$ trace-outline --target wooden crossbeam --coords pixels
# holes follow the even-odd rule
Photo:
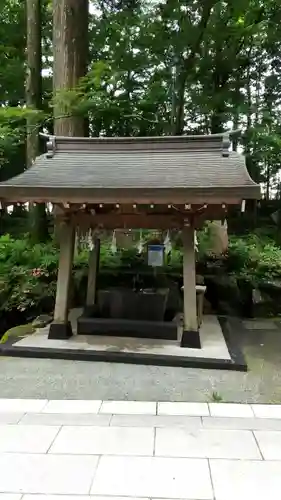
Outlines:
[[[71,217],[71,221],[75,226],[88,227],[99,227],[107,229],[127,228],[134,229],[144,228],[149,229],[181,229],[184,224],[184,220],[188,217],[169,215],[156,215],[144,214],[140,215],[132,214],[101,214],[95,215],[83,214],[73,214]]]

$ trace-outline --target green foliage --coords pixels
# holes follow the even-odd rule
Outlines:
[[[52,244],[31,246],[28,239],[14,240],[7,235],[0,238],[0,310],[7,310],[16,309],[23,311],[36,307],[41,300],[45,297],[55,297],[55,278],[57,270],[58,260],[57,250]]]
[[[210,399],[212,402],[216,402],[218,403],[223,401],[223,397],[216,391],[213,391],[210,397]]]
[[[198,259],[200,260],[204,260],[207,256],[211,255],[211,239],[209,223],[207,222],[206,222],[201,230],[197,232],[198,248]]]
[[[4,334],[0,340],[0,344],[5,344],[10,338],[23,337],[31,334],[35,332],[36,330],[32,323],[28,323],[30,324],[21,325],[14,327],[10,329]]]
[[[15,309],[22,311],[38,310],[46,299],[52,306],[55,296],[58,259],[58,249],[51,240],[48,244],[31,245],[29,238],[14,239],[7,235],[0,238],[0,311],[7,311]],[[230,237],[229,250],[221,259],[217,259],[221,271],[233,276],[233,278],[245,280],[256,286],[264,282],[281,280],[281,249],[269,238],[265,236],[251,235],[243,238]],[[112,275],[118,273],[122,275],[123,271],[135,273],[152,272],[147,265],[145,254],[138,256],[136,248],[119,249],[114,255],[111,251],[109,244],[105,243],[101,246],[100,263],[101,270],[109,270]],[[73,268],[74,281],[78,287],[87,272],[89,252],[85,249],[75,256]],[[164,273],[181,275],[182,271],[182,255],[180,249],[173,249],[167,263],[164,267]],[[207,236],[207,231],[203,231],[199,237],[199,250],[200,248],[200,240],[204,242],[206,253],[201,250],[201,261],[207,262],[213,258],[208,251]]]
[[[25,70],[24,66],[25,52],[25,3],[21,0],[6,0],[1,2],[0,15],[0,103],[16,105],[23,101],[24,97],[24,92]]]
[[[81,114],[89,119],[90,134],[95,136],[154,135],[195,132],[205,133],[221,131],[232,123],[234,128],[242,127],[245,133],[239,141],[246,154],[248,168],[254,179],[263,183],[266,197],[279,192],[281,117],[280,111],[281,79],[280,55],[281,51],[281,12],[277,1],[243,0],[171,0],[143,0],[127,1],[91,0],[90,7],[89,46],[90,50],[89,71],[76,88],[60,90],[52,97],[52,1],[42,0],[42,39],[44,75],[43,82],[43,103],[44,115],[38,115],[39,123],[52,133],[52,109],[58,100],[66,116]],[[3,119],[0,112],[0,164],[8,164],[8,175],[18,174],[19,163],[23,171],[25,165],[24,148],[18,147],[25,142],[25,118],[9,119],[9,114],[24,111],[25,51],[26,34],[25,2],[18,0],[6,0],[0,10],[0,106],[7,118]],[[21,157],[13,161],[15,149]],[[234,139],[233,146],[238,147],[238,140]]]
[[[216,265],[235,278],[245,280],[255,286],[265,282],[269,282],[281,280],[281,249],[269,235],[270,231],[262,230],[258,230],[254,233],[239,237],[232,235],[229,236],[228,252],[220,258],[213,255],[211,251],[212,242],[208,222],[198,234],[198,260],[202,263],[206,263],[210,262],[212,266]]]
[[[9,106],[0,107],[0,167],[10,159],[12,155],[22,143],[25,139],[25,124],[27,118],[32,118],[34,123],[34,127],[40,127],[40,124],[44,116],[42,112],[34,109],[29,109],[19,106],[15,107]]]
[[[266,237],[261,238],[256,235],[252,235],[242,238],[230,238],[229,249],[227,259],[227,266],[229,270],[235,277],[244,279],[250,282],[255,286],[263,282],[272,282],[281,280],[281,249],[273,241]]]

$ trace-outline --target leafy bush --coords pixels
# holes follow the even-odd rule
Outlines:
[[[55,280],[57,271],[58,259],[58,254],[56,249],[51,243],[44,245],[37,245],[31,246],[27,239],[17,240],[12,239],[8,234],[0,238],[0,310],[9,310],[16,309],[23,311],[37,306],[38,302],[45,297],[54,297],[55,293]]]
[[[278,280],[281,280],[281,249],[273,241],[266,237],[262,238],[256,235],[250,235],[243,238],[238,238],[230,237],[229,246],[226,262],[227,260],[227,269],[238,278],[244,279],[256,286],[264,282],[270,282]]]
[[[26,311],[37,310],[46,302],[52,306],[55,296],[58,261],[58,248],[52,243],[32,246],[28,239],[14,239],[6,235],[0,238],[0,311],[9,311],[13,310]],[[246,280],[255,286],[266,281],[281,280],[281,250],[270,238],[253,234],[246,237],[239,238],[231,236],[229,240],[229,248],[226,254],[220,258],[216,258],[215,265],[220,268],[222,272],[231,275],[235,278]],[[108,269],[112,275],[122,274],[124,270],[140,272],[149,270],[144,255],[138,255],[135,247],[125,250],[119,249],[114,255],[111,251],[109,243],[105,243],[101,247],[100,263],[101,269]],[[87,248],[74,257],[73,273],[77,288],[85,277],[87,270],[89,254]],[[182,253],[180,249],[173,249],[165,264],[164,272],[181,274],[182,264]],[[198,235],[199,243],[199,260],[207,262],[213,259],[208,250],[208,231],[204,230]]]
[[[199,248],[199,253],[198,260],[206,264],[210,263],[212,268],[216,267],[237,279],[245,280],[255,286],[265,282],[281,280],[281,249],[277,245],[273,239],[269,237],[267,231],[260,231],[244,236],[239,237],[231,235],[229,237],[228,251],[221,257],[214,256],[210,251],[211,243],[208,223],[198,234]]]
[[[0,311],[10,311],[16,309],[22,312],[36,310],[39,314],[39,310],[45,302],[52,305],[55,298],[57,273],[59,252],[57,247],[51,242],[32,246],[28,238],[14,239],[8,235],[0,237]],[[125,270],[130,271],[148,269],[145,257],[137,254],[136,248],[120,249],[113,254],[110,248],[110,244],[105,242],[101,247],[100,258],[100,269],[107,269],[111,272],[120,273]],[[89,253],[85,248],[75,256],[73,266],[74,281],[78,290],[87,272]],[[180,251],[176,250],[172,252],[167,272],[172,271],[180,260]]]

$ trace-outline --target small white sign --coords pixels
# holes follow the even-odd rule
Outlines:
[[[163,266],[164,260],[164,249],[163,245],[149,245],[148,248],[148,265],[152,267],[159,267]]]

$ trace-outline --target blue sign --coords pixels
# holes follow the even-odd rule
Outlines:
[[[148,245],[148,265],[154,267],[159,267],[163,266],[164,260],[164,245],[159,244],[157,245]]]

